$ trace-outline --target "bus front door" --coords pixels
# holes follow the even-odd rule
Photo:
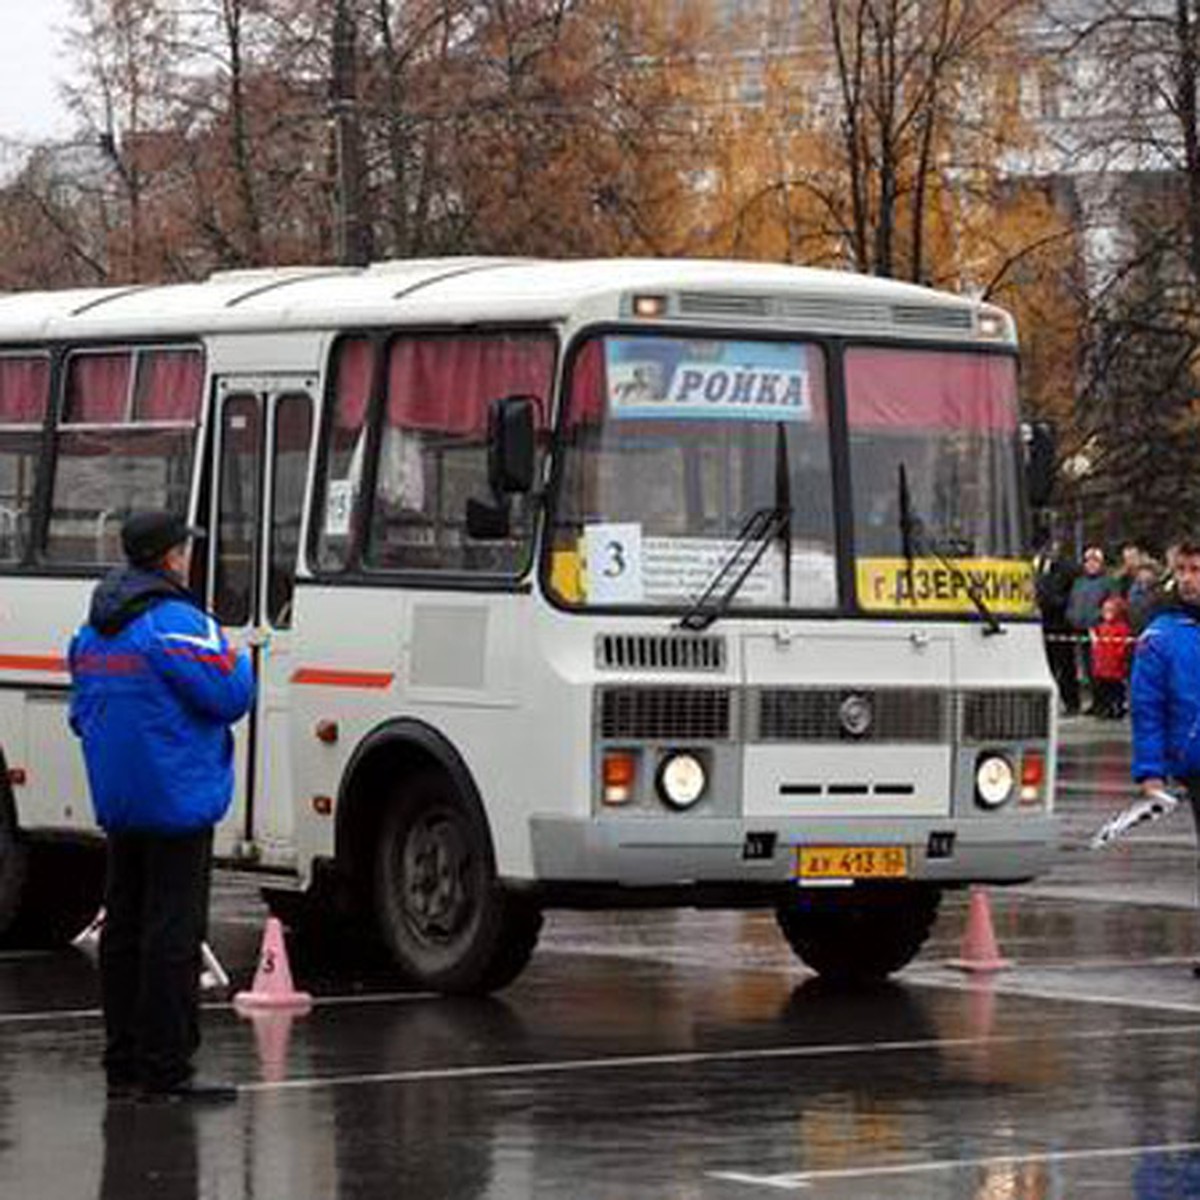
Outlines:
[[[217,836],[217,853],[279,868],[294,866],[293,813],[287,726],[288,679],[291,672],[292,603],[302,507],[313,436],[313,378],[274,376],[270,378],[227,377],[218,379],[212,496],[209,522],[207,602],[233,642],[252,654],[258,686],[254,710],[236,729],[237,790],[233,810]]]

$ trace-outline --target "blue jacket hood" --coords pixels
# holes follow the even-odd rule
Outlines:
[[[174,579],[163,572],[130,566],[115,569],[104,577],[93,592],[87,623],[105,636],[111,637],[158,602],[169,598],[196,604],[190,592]]]

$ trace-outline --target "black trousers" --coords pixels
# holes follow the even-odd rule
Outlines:
[[[205,936],[211,868],[212,831],[176,836],[142,832],[125,832],[109,835],[104,924],[100,944],[101,981],[106,1035],[104,1063],[110,1082],[140,1082],[149,1087],[169,1087],[190,1077],[192,1057],[199,1045],[199,980],[202,942]]]
[[[1048,664],[1057,685],[1061,701],[1067,712],[1077,712],[1080,707],[1080,694],[1077,671],[1076,648],[1069,627],[1045,630],[1045,645]]]

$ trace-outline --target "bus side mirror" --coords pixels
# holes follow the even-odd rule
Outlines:
[[[535,451],[537,400],[528,396],[512,396],[493,401],[489,410],[488,433],[488,479],[495,503],[489,504],[470,497],[467,502],[466,519],[468,537],[477,540],[500,540],[508,537],[510,530],[510,495],[533,491],[536,465]]]
[[[488,477],[492,491],[498,499],[509,495],[527,493],[533,489],[535,473],[536,400],[529,396],[512,396],[493,401],[489,413]]]
[[[1055,429],[1048,421],[1022,423],[1021,433],[1024,450],[1027,494],[1032,508],[1042,508],[1049,504],[1055,480],[1056,438]]]

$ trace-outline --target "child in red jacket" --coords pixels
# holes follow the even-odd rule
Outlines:
[[[1096,694],[1093,699],[1093,709],[1096,716],[1116,719],[1124,716],[1126,709],[1126,681],[1128,677],[1133,645],[1132,628],[1129,622],[1126,601],[1118,596],[1111,596],[1102,603],[1100,623],[1090,630],[1092,673]]]

